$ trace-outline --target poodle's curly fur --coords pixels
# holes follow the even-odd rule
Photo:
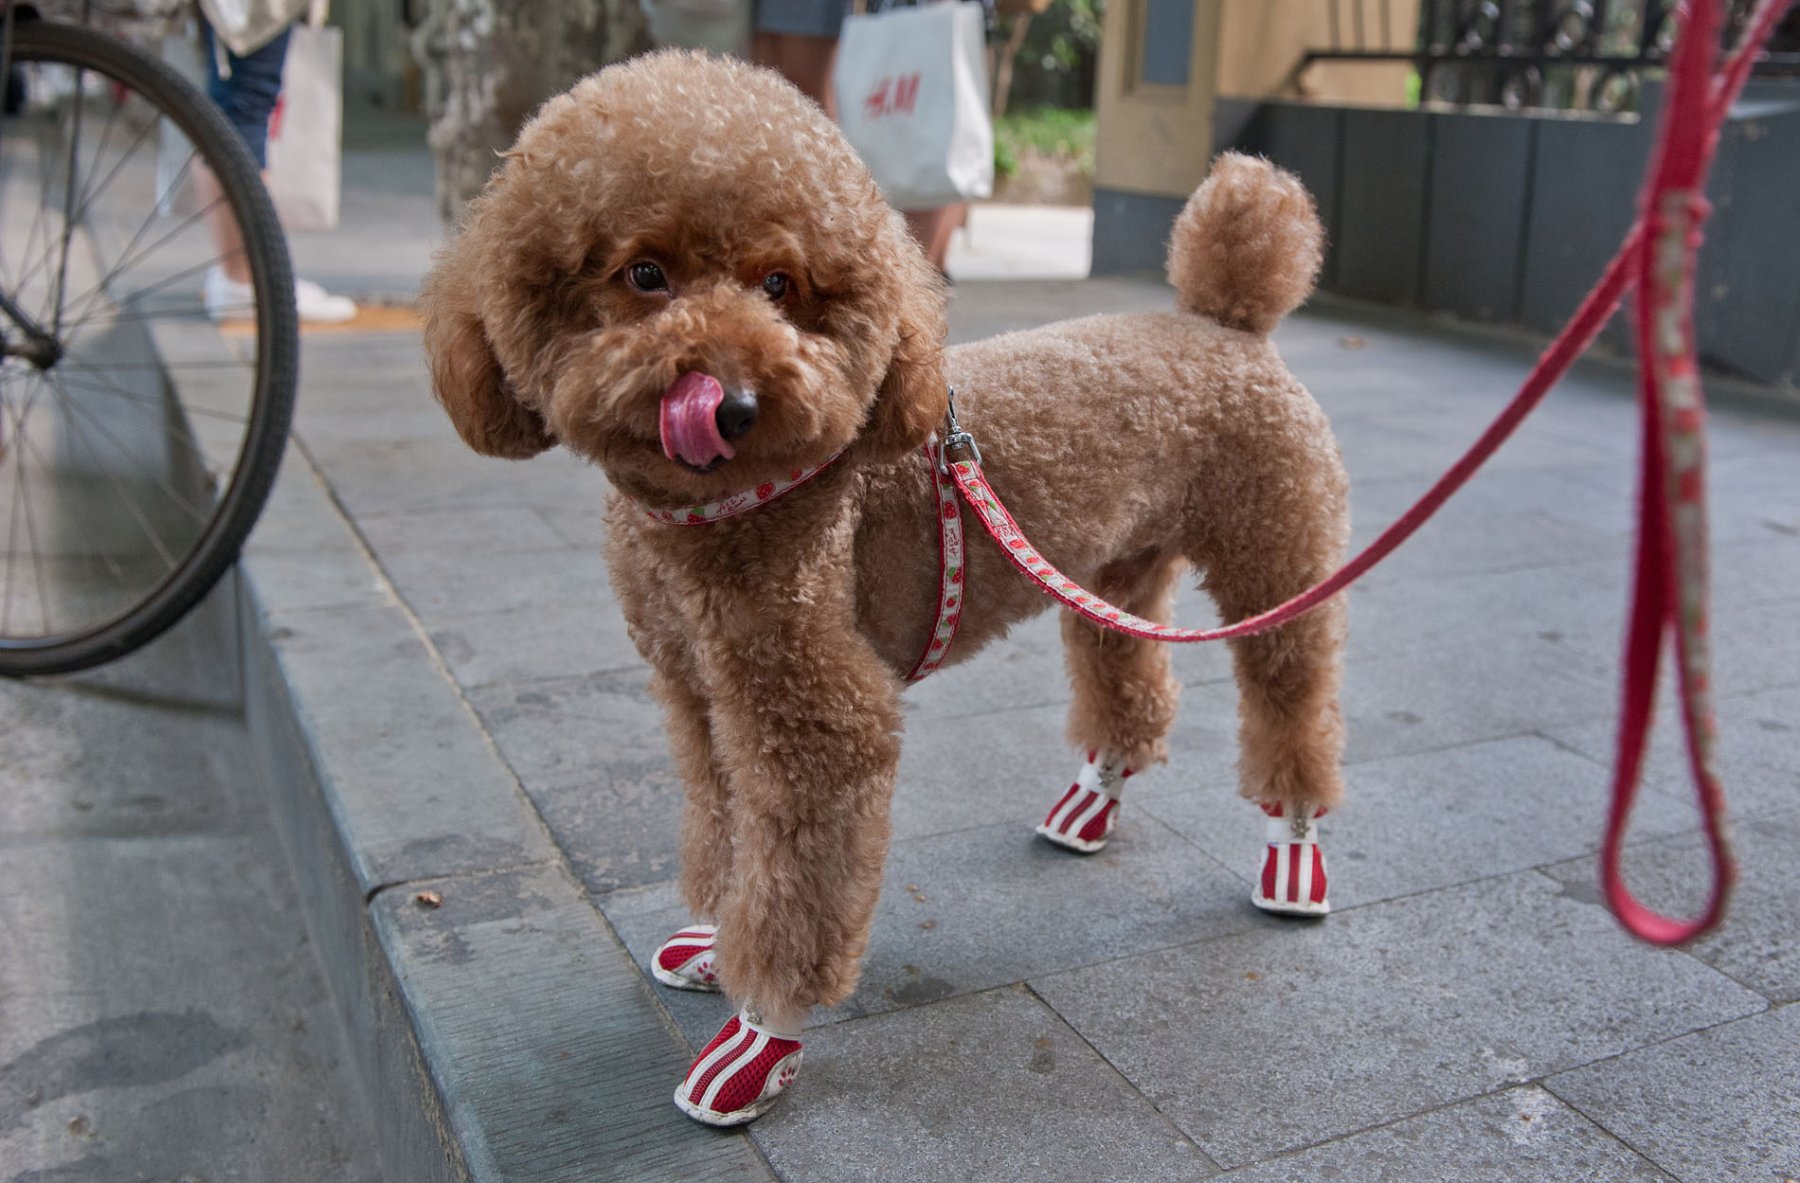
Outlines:
[[[822,111],[773,73],[725,59],[668,51],[605,69],[543,106],[439,258],[425,295],[426,337],[435,390],[465,441],[482,453],[523,458],[558,443],[600,464],[614,488],[607,515],[610,576],[667,714],[671,745],[686,785],[682,888],[696,915],[719,923],[719,972],[726,992],[782,1025],[852,992],[881,881],[902,725],[902,681],[935,624],[939,557],[932,485],[920,447],[945,420],[947,381],[956,387],[961,421],[979,438],[989,480],[1042,551],[1067,574],[1136,613],[1167,620],[1180,573],[1192,565],[1228,621],[1266,608],[1310,585],[1339,563],[1348,537],[1347,481],[1326,418],[1263,336],[1310,292],[1321,254],[1321,228],[1303,187],[1263,161],[1224,155],[1176,223],[1170,261],[1180,312],[1097,316],[945,350],[945,289],[848,144]],[[1240,694],[1242,793],[1257,801],[1330,807],[1341,794],[1338,688],[1345,623],[1339,600],[1280,630],[1233,643]],[[1179,691],[1163,646],[1097,630],[1070,614],[1063,625],[1074,692],[1069,738],[1138,767],[1163,759]],[[695,370],[756,395],[759,417],[731,460],[704,474],[667,458],[659,444],[659,401],[679,375]],[[965,609],[951,665],[1050,605],[977,531],[970,541]],[[641,510],[708,502],[844,450],[845,457],[812,482],[755,512],[698,529],[661,525]],[[625,273],[640,260],[659,264],[671,291],[636,291]],[[792,278],[779,300],[761,286],[772,271]]]

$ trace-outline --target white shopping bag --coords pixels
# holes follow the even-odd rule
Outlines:
[[[993,178],[993,132],[989,121],[982,8],[979,3],[955,2],[896,9],[873,15],[851,14],[843,25],[832,80],[840,125],[871,171],[887,200],[899,209],[924,209],[991,195]]]
[[[269,190],[285,229],[292,231],[329,230],[338,225],[340,202],[342,107],[342,29],[300,23],[291,31],[282,78],[282,92],[271,118],[267,148]]]

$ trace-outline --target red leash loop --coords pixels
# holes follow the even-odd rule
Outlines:
[[[1221,628],[1206,630],[1172,628],[1125,612],[1067,578],[1031,545],[987,482],[970,438],[954,425],[943,450],[970,445],[973,459],[952,461],[949,469],[964,497],[1011,563],[1065,606],[1102,627],[1156,641],[1188,644],[1249,635],[1273,629],[1315,608],[1372,568],[1415,532],[1497,451],[1604,326],[1634,282],[1641,285],[1637,313],[1644,446],[1633,614],[1626,639],[1617,763],[1600,862],[1603,893],[1621,923],[1632,934],[1652,944],[1671,945],[1695,939],[1721,922],[1736,872],[1716,767],[1716,728],[1709,672],[1703,398],[1692,319],[1693,280],[1705,204],[1700,196],[1723,121],[1790,0],[1762,0],[1718,78],[1709,73],[1719,31],[1718,0],[1692,0],[1687,6],[1656,156],[1647,180],[1640,219],[1564,331],[1548,347],[1510,404],[1422,498],[1358,555],[1320,583],[1272,609]],[[1668,919],[1633,897],[1620,872],[1621,847],[1638,786],[1651,721],[1663,636],[1674,631],[1687,742],[1712,863],[1710,899],[1698,918]]]

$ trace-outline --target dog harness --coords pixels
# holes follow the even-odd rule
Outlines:
[[[962,615],[965,556],[963,525],[956,497],[956,487],[943,462],[942,451],[934,435],[922,449],[933,478],[940,543],[940,585],[937,617],[923,652],[905,679],[910,683],[920,681],[938,668],[948,655]],[[700,505],[665,510],[638,505],[647,516],[658,523],[683,527],[709,525],[757,509],[804,485],[836,463],[847,449],[842,449],[817,465],[791,471],[786,477]]]

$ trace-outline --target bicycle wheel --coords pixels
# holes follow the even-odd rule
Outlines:
[[[299,345],[286,243],[251,155],[215,105],[167,66],[102,33],[19,15],[8,18],[10,62],[0,50],[0,70],[12,85],[0,129],[0,599],[0,675],[62,673],[110,661],[153,639],[187,612],[232,564],[275,478],[292,413]]]

